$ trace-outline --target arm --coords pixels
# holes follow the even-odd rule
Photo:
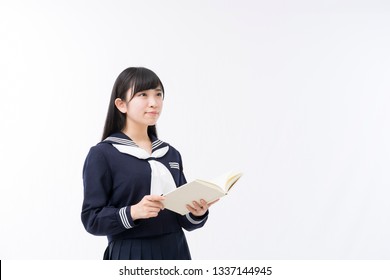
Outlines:
[[[90,233],[96,235],[111,235],[116,234],[136,226],[130,214],[130,207],[126,206],[126,207],[117,208],[109,205],[110,198],[112,190],[112,184],[111,171],[107,162],[102,152],[95,147],[92,147],[85,161],[83,171],[84,195],[84,199],[82,207],[81,219],[86,230]]]

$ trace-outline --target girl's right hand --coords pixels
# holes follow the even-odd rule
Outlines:
[[[136,204],[131,206],[130,210],[131,216],[133,220],[134,221],[138,219],[145,219],[149,218],[156,217],[160,211],[160,210],[164,209],[164,206],[162,202],[165,198],[165,197],[157,195],[147,195],[143,197],[143,198],[140,202]]]

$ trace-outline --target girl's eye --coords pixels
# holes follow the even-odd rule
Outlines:
[[[140,93],[138,96],[142,97],[147,96],[146,93]]]
[[[162,94],[164,93],[160,92],[156,94],[158,95],[156,96],[162,97],[164,95]]]

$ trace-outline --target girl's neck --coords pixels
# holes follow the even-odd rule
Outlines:
[[[139,127],[137,127],[137,128],[126,125],[122,132],[125,134],[141,148],[145,150],[150,154],[152,153],[151,140],[147,132],[147,126],[143,129]]]
[[[126,127],[121,131],[125,134],[132,140],[136,142],[139,141],[143,141],[150,140],[149,136],[147,132],[147,128],[145,129],[139,130],[141,129],[132,129],[128,127]]]

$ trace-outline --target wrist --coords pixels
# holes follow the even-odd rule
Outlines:
[[[133,221],[137,220],[138,218],[136,214],[136,210],[134,206],[135,205],[132,205],[128,208],[130,208],[130,214]]]

